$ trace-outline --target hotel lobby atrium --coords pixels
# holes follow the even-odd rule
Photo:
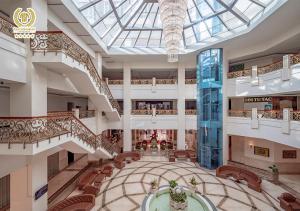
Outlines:
[[[300,0],[0,0],[0,211],[246,211],[300,211]]]

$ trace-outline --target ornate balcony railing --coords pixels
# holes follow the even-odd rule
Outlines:
[[[197,83],[197,79],[185,79],[185,84],[196,84]]]
[[[141,109],[139,110],[132,110],[132,115],[152,115],[153,113],[153,112],[150,108],[150,110],[145,109]],[[156,110],[156,115],[177,115],[177,110]]]
[[[175,79],[156,79],[156,84],[176,84],[177,82],[177,80]]]
[[[96,114],[95,110],[80,110],[79,113],[79,119],[86,118],[96,117],[95,116],[95,112]]]
[[[85,65],[88,71],[89,75],[96,84],[98,88],[100,93],[104,93],[108,98],[113,108],[114,108],[119,112],[120,108],[117,102],[113,97],[106,82],[101,79],[93,63],[89,54],[75,42],[65,34],[62,32],[37,32],[35,38],[31,40],[31,48],[33,51],[54,52],[62,52],[79,62]]]
[[[259,75],[265,74],[267,73],[278,70],[283,68],[283,60],[275,62],[274,63],[259,67],[258,66],[257,73]],[[251,76],[251,72],[252,72],[250,68],[246,69],[245,69],[227,73],[227,77],[228,79],[242,77],[247,76]],[[296,54],[294,55],[290,55],[290,65],[294,65],[300,63],[300,54]]]
[[[14,38],[13,28],[15,25],[7,20],[1,17],[0,18],[0,31],[5,34],[9,36]]]
[[[197,114],[197,110],[195,109],[186,109],[185,111],[185,115],[196,115]]]
[[[292,121],[300,121],[300,111],[291,111],[290,118]]]
[[[242,117],[251,118],[252,111],[250,110],[229,110],[228,112],[228,116],[233,117]]]
[[[111,85],[122,85],[123,84],[123,80],[108,80],[108,84]]]
[[[152,79],[133,79],[132,81],[131,79],[131,84],[135,85],[144,84],[148,84],[152,85],[153,81]]]
[[[108,151],[113,154],[114,153],[120,153],[121,151],[121,149],[116,140],[108,138],[100,134],[99,136],[98,134],[98,138],[101,138],[101,141],[103,145],[104,145],[107,150]]]
[[[40,141],[49,140],[51,143],[51,139],[55,137],[59,137],[63,135],[69,135],[74,136],[78,138],[88,145],[96,150],[102,147],[109,152],[112,153],[110,148],[106,148],[107,144],[102,143],[101,139],[96,135],[88,128],[78,119],[74,116],[72,112],[52,112],[47,115],[49,116],[27,117],[0,117],[0,144],[7,143],[9,148],[11,144],[23,144],[24,149],[27,144],[37,144],[37,147]]]
[[[283,114],[282,111],[278,110],[258,110],[257,114],[258,116],[258,118],[273,119],[281,119],[283,118]]]

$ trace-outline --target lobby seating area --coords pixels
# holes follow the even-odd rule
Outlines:
[[[248,184],[248,187],[258,192],[260,192],[262,191],[261,186],[262,181],[261,178],[254,173],[245,169],[243,169],[238,167],[227,165],[223,165],[225,166],[218,167],[216,171],[216,176],[225,179],[229,177],[233,177],[238,184],[241,180],[245,180]]]
[[[300,209],[300,199],[296,198],[296,197],[289,193],[285,193],[281,194],[282,195],[278,197],[278,198],[280,202],[280,207],[284,209],[286,211],[299,211]]]
[[[174,151],[170,151],[169,154],[169,162],[175,162],[176,159],[181,160],[188,160],[192,162],[196,162],[196,155],[195,151],[189,150],[176,150]]]
[[[138,152],[123,152],[125,153],[121,153],[117,155],[114,159],[114,164],[116,168],[121,169],[125,167],[125,162],[128,162],[140,160],[141,156]]]

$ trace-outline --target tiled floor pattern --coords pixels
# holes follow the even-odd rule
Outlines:
[[[96,199],[96,205],[93,211],[140,211],[143,200],[150,188],[150,183],[154,178],[158,179],[160,186],[168,184],[168,181],[174,179],[181,185],[187,186],[191,177],[194,176],[199,183],[198,190],[205,195],[214,203],[218,210],[231,211],[245,211],[260,210],[264,211],[281,210],[277,198],[284,190],[280,187],[266,181],[262,183],[263,192],[259,193],[250,189],[244,184],[238,184],[228,179],[223,179],[215,177],[214,171],[210,171],[198,167],[194,164],[190,162],[183,162],[169,163],[162,157],[144,157],[139,161],[128,164],[121,170],[115,169],[112,177],[107,179],[102,185],[100,193]]]

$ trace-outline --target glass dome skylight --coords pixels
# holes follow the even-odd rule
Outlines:
[[[78,9],[107,46],[109,48],[124,48],[128,49],[141,48],[163,49],[165,45],[162,32],[162,25],[159,13],[159,5],[157,0],[72,0]],[[187,15],[185,21],[183,33],[183,37],[181,45],[183,50],[192,49],[198,46],[212,44],[218,41],[241,33],[259,20],[263,18],[277,6],[286,0],[188,0]]]

